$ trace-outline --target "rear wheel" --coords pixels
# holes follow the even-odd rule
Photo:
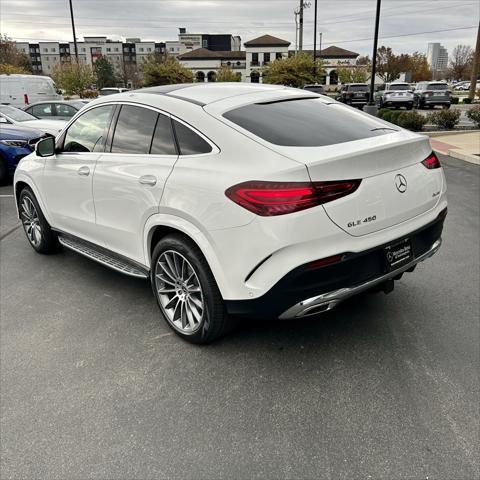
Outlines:
[[[408,104],[407,106],[406,104],[406,109],[408,110],[412,110],[413,108],[413,104]]]
[[[45,254],[52,253],[58,250],[59,246],[57,235],[52,230],[45,218],[42,212],[35,196],[30,188],[26,187],[20,192],[18,207],[21,221],[28,240],[31,246],[39,253]]]
[[[159,241],[154,250],[152,258],[151,279],[152,287],[163,316],[172,329],[180,336],[191,343],[202,344],[208,343],[218,338],[227,332],[232,325],[231,320],[227,316],[222,298],[208,264],[197,246],[188,238],[180,234],[173,234],[165,237]]]

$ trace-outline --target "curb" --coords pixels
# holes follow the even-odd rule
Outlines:
[[[456,130],[448,131],[450,130],[438,131],[427,131],[417,132],[424,135],[425,135],[429,137],[433,137],[451,135],[456,135],[470,133],[479,133],[480,135],[480,130],[476,129],[474,130]]]
[[[453,158],[462,160],[473,164],[480,165],[480,156],[473,155],[464,151],[460,149],[450,149],[452,150],[448,150],[447,155]]]

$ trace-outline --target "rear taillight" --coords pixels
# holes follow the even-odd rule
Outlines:
[[[440,162],[438,158],[434,152],[432,152],[426,159],[421,162],[427,169],[434,169],[441,168],[441,166]]]
[[[343,255],[333,255],[335,256],[328,257],[318,260],[311,262],[310,263],[306,265],[307,269],[312,270],[320,268],[337,263],[341,261],[343,257]]]
[[[24,104],[27,105],[29,104],[29,101],[28,94],[25,93],[24,96]]]
[[[343,180],[341,181],[311,182],[284,182],[250,181],[235,185],[225,191],[226,196],[242,207],[260,216],[276,216],[296,212],[329,202],[354,192],[360,184],[361,180]]]

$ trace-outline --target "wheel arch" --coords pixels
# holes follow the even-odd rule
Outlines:
[[[207,232],[203,232],[196,226],[185,219],[173,215],[165,214],[159,214],[153,216],[148,219],[145,226],[144,247],[145,264],[151,269],[151,262],[152,254],[156,244],[164,237],[169,234],[176,233],[182,234],[196,245],[203,255],[208,264],[217,283],[219,290],[224,298],[227,291],[226,279],[221,268],[220,263],[212,245],[213,242]]]
[[[49,213],[44,202],[42,197],[33,181],[25,175],[18,176],[16,173],[14,181],[14,187],[15,203],[17,210],[17,217],[19,217],[19,213],[18,206],[19,198],[22,190],[26,187],[30,188],[35,196],[40,206],[42,213],[49,224],[52,225]]]

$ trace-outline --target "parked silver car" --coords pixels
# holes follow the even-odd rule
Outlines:
[[[380,86],[378,90],[375,94],[375,100],[379,108],[385,108],[392,107],[397,108],[404,107],[408,110],[412,110],[414,103],[414,95],[413,90],[410,84],[405,82],[393,82],[391,83]]]
[[[25,106],[23,110],[37,118],[42,119],[51,119],[68,121],[72,117],[82,108],[86,105],[87,101],[77,100],[73,100],[69,101],[46,101],[38,102]]]

